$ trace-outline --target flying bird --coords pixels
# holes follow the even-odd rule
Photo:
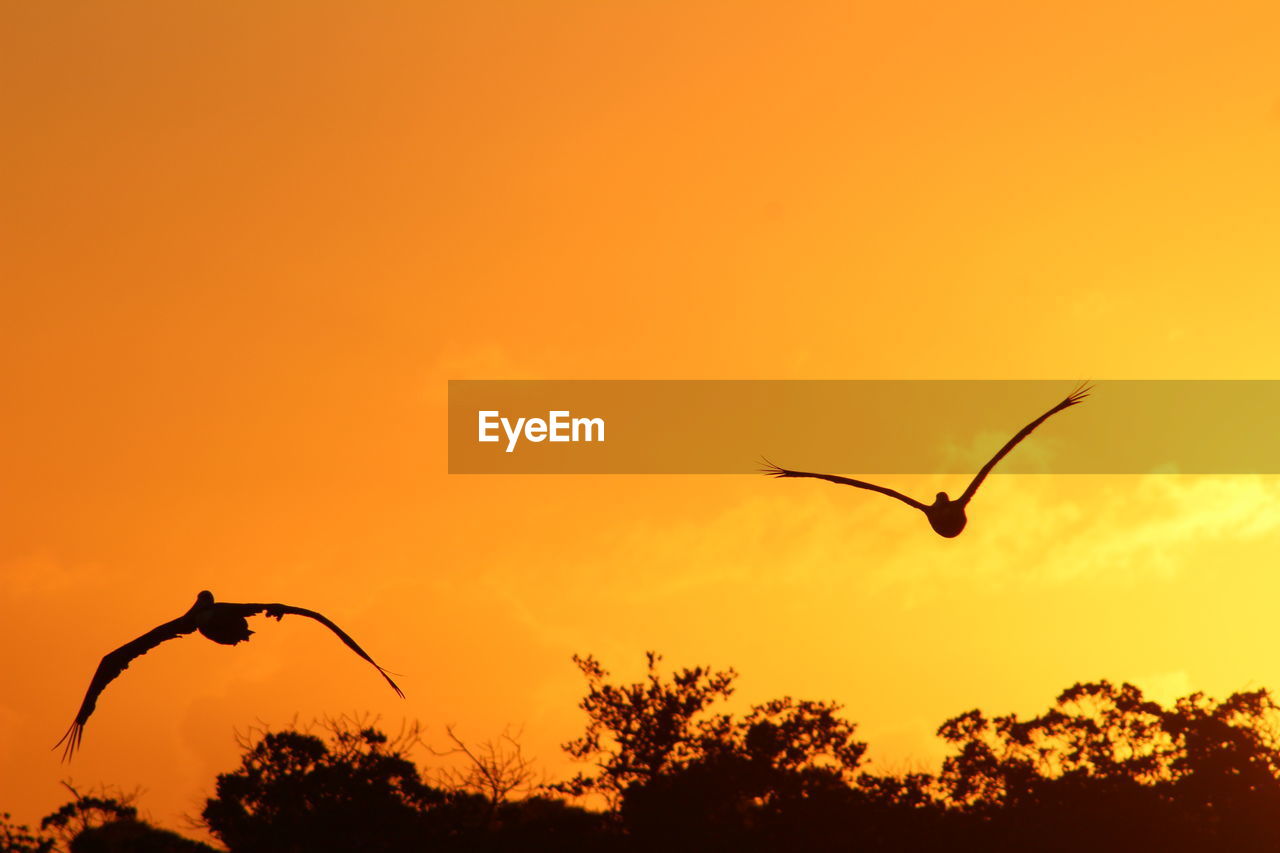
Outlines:
[[[345,632],[322,614],[308,609],[277,603],[243,603],[215,602],[212,592],[200,591],[191,608],[181,616],[157,627],[104,656],[97,668],[73,723],[55,747],[66,743],[62,760],[69,759],[82,740],[84,726],[96,707],[97,699],[108,684],[122,673],[133,660],[166,641],[198,631],[207,638],[219,644],[234,645],[247,640],[254,632],[249,629],[246,617],[261,614],[280,620],[287,614],[309,617],[328,627],[353,651],[376,668],[401,698],[405,695],[386,672]]]
[[[933,503],[927,505],[891,489],[860,480],[832,475],[795,471],[782,468],[766,460],[763,472],[773,477],[808,477],[870,490],[895,498],[924,513],[934,531],[946,538],[958,537],[967,524],[965,508],[983,481],[1000,460],[1042,423],[1056,413],[1082,402],[1093,386],[1086,383],[1079,386],[1063,400],[1027,425],[1014,436],[982,467],[959,498],[952,500],[946,492],[938,492]]]

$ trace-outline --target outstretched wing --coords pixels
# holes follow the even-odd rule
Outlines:
[[[1087,383],[1083,383],[1062,401],[1027,425],[1012,438],[987,462],[970,483],[958,501],[963,504],[968,502],[986,477],[999,461],[1043,422],[1054,414],[1081,402],[1087,397],[1092,386]]]
[[[243,617],[264,613],[279,620],[286,614],[305,616],[317,621],[329,628],[353,651],[376,668],[400,697],[404,699],[404,694],[385,669],[379,665],[357,644],[355,640],[334,623],[318,612],[303,608],[276,603],[270,604],[245,604],[229,605],[237,608]]]
[[[161,625],[104,656],[97,668],[75,719],[66,733],[53,748],[65,743],[62,761],[68,760],[80,744],[86,722],[95,709],[98,697],[109,683],[121,674],[135,658],[149,651],[163,642],[190,633],[196,629],[196,621],[189,616],[184,616]]]
[[[795,471],[781,468],[765,459],[764,462],[766,466],[760,470],[767,475],[781,478],[796,477],[816,478],[839,484],[847,485],[874,491],[897,499],[916,509],[925,510],[927,506],[894,490],[867,482],[841,476]]]

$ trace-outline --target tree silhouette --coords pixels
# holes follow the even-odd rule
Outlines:
[[[646,679],[626,686],[607,683],[608,673],[593,657],[573,657],[588,682],[588,694],[579,705],[589,716],[586,734],[563,747],[575,758],[596,763],[595,774],[580,773],[558,789],[572,794],[601,793],[612,804],[630,835],[647,846],[682,849],[746,845],[750,837],[779,839],[795,829],[793,818],[804,807],[826,798],[846,799],[867,745],[853,739],[855,725],[837,716],[841,707],[833,703],[794,700],[789,697],[754,706],[743,717],[711,712],[712,705],[733,695],[734,670],[714,671],[704,667],[686,668],[665,679],[658,670],[659,654],[648,652]]]
[[[594,657],[573,657],[587,681],[585,732],[563,748],[592,767],[535,795],[527,759],[514,736],[473,746],[446,728],[465,766],[423,774],[409,755],[421,741],[416,725],[391,738],[363,719],[328,721],[320,735],[294,729],[245,735],[239,768],[221,775],[204,811],[205,824],[232,852],[283,851],[521,851],[661,853],[731,849],[738,853],[856,851],[860,853],[1019,851],[1118,853],[1280,850],[1280,708],[1267,690],[1236,692],[1221,702],[1196,693],[1163,706],[1132,685],[1097,681],[1074,684],[1037,717],[989,716],[976,708],[945,722],[937,733],[951,748],[938,773],[875,774],[864,767],[866,747],[835,703],[782,698],[730,713],[736,672],[702,667],[660,672],[660,656],[649,652],[645,677],[634,683],[616,683]],[[76,798],[46,818],[38,834],[0,817],[0,853],[103,853],[114,850],[193,853],[212,849],[139,821],[129,797],[81,794],[68,786]],[[594,795],[605,811],[589,811],[546,793]]]
[[[428,783],[407,753],[420,739],[417,726],[410,726],[393,739],[362,721],[345,718],[326,722],[327,738],[296,730],[258,732],[241,740],[245,750],[238,770],[218,776],[215,797],[208,800],[203,815],[206,826],[234,853],[257,853],[261,851],[394,851],[409,850],[474,851],[521,849],[592,850],[603,834],[601,818],[561,802],[535,797],[496,803],[472,790],[445,790]]]
[[[446,726],[446,733],[454,747],[444,751],[431,750],[435,756],[459,755],[465,759],[465,766],[443,768],[434,774],[434,783],[443,790],[478,794],[487,801],[490,822],[496,819],[498,810],[512,799],[513,793],[528,798],[538,786],[535,782],[534,760],[525,756],[518,739],[519,732],[513,736],[505,729],[498,739],[491,739],[477,745],[469,744],[456,734],[453,726]]]
[[[665,682],[656,669],[661,656],[654,652],[646,652],[648,673],[645,681],[619,687],[605,682],[609,675],[594,657],[573,655],[573,660],[588,681],[588,695],[578,704],[590,718],[584,735],[562,746],[574,759],[595,762],[597,770],[594,774],[581,773],[554,788],[574,796],[592,793],[601,795],[614,807],[623,791],[633,785],[651,781],[664,773],[686,766],[705,752],[705,746],[726,736],[730,722],[725,714],[697,719],[713,702],[730,697],[736,673],[732,669],[714,673],[704,667],[686,668]]]
[[[139,853],[215,853],[215,849],[203,843],[182,837],[176,833],[153,826],[137,817],[137,810],[131,803],[134,795],[110,794],[104,789],[97,793],[82,793],[67,781],[63,785],[72,793],[73,799],[42,819],[40,835],[34,834],[25,826],[14,826],[6,813],[0,816],[0,853]]]
[[[247,744],[238,771],[217,776],[216,796],[208,801],[202,815],[209,830],[233,851],[369,850],[392,851],[433,835],[429,810],[445,801],[448,795],[423,783],[415,765],[405,756],[406,737],[391,741],[381,731],[347,720],[331,721],[329,740],[298,731],[265,732]]]
[[[0,813],[0,853],[50,853],[53,849],[55,840],[46,836],[33,834],[27,825],[13,823],[10,813]]]
[[[77,837],[99,827],[118,822],[137,822],[137,809],[131,804],[135,795],[118,793],[112,794],[104,789],[96,793],[82,793],[68,781],[61,784],[73,795],[73,799],[42,819],[41,830],[50,833],[55,840],[55,844],[70,848]]]
[[[185,838],[172,831],[156,827],[136,818],[116,820],[84,830],[71,841],[68,849],[69,853],[217,853],[216,849],[204,843]]]
[[[1171,709],[1144,698],[1138,687],[1100,681],[1077,684],[1063,692],[1047,713],[1022,722],[1014,714],[989,720],[976,709],[946,722],[938,733],[958,750],[945,761],[938,781],[945,801],[954,808],[978,816],[1003,844],[1031,843],[1034,838],[1052,837],[1058,845],[1096,844],[1099,833],[1106,836],[1106,849],[1156,848],[1179,850],[1203,843],[1223,849],[1274,849],[1280,842],[1280,762],[1274,720],[1277,707],[1266,690],[1236,693],[1219,704],[1198,693],[1179,699]]]

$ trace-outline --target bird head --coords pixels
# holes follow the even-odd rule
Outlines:
[[[198,593],[195,605],[201,607],[206,607],[212,605],[214,602],[214,596],[209,590],[203,590]]]

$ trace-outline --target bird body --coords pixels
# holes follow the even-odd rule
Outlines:
[[[967,501],[951,500],[945,492],[939,492],[932,504],[924,508],[924,512],[933,530],[945,538],[954,538],[962,532],[967,523],[965,508]]]
[[[199,593],[194,604],[181,616],[157,627],[104,656],[99,664],[73,723],[55,747],[66,743],[63,756],[64,761],[72,755],[82,739],[84,726],[96,707],[97,699],[108,684],[121,674],[134,659],[168,640],[196,632],[219,644],[234,645],[248,640],[253,631],[248,628],[247,617],[262,614],[279,620],[288,614],[305,616],[320,622],[336,634],[350,649],[377,669],[401,698],[405,695],[387,673],[343,630],[318,612],[279,603],[272,604],[217,602],[208,590]]]
[[[248,640],[253,631],[249,629],[247,620],[244,616],[227,609],[220,609],[217,604],[208,612],[197,615],[198,630],[201,635],[217,643],[225,645],[234,645]]]
[[[1084,384],[1075,389],[1070,395],[1026,426],[1004,445],[978,472],[960,497],[953,499],[945,492],[938,492],[933,503],[927,505],[891,489],[867,482],[839,476],[784,469],[766,461],[765,474],[780,478],[814,478],[878,492],[894,498],[924,513],[932,529],[944,538],[954,538],[963,531],[967,523],[966,507],[978,488],[997,463],[1036,428],[1053,414],[1080,403],[1089,393],[1091,386]]]
[[[211,594],[204,598],[206,591],[198,597],[196,602],[188,613],[195,620],[196,630],[206,638],[223,645],[234,645],[248,640],[253,631],[248,628],[248,623],[245,615],[241,610],[243,606],[214,601]]]

